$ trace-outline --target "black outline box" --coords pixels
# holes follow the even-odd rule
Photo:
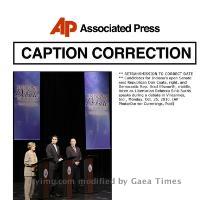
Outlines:
[[[13,65],[90,65],[88,64],[93,65],[197,65],[197,42],[191,41],[181,41],[183,42],[177,41],[151,41],[141,42],[129,41],[131,42],[125,41],[71,41],[67,42],[61,41],[30,41],[32,42],[26,41],[27,42],[21,41],[16,41],[14,42],[13,43]],[[129,44],[136,43],[159,43],[173,43],[177,44],[184,43],[190,43],[195,45],[195,61],[192,63],[150,63],[108,63],[85,63],[86,62],[80,63],[58,63],[60,62],[52,63],[16,63],[15,60],[15,44],[21,44],[26,43],[26,44],[41,43],[47,43],[45,44],[53,43],[57,43],[55,44],[62,43],[103,43],[101,44],[107,43],[111,43],[109,44],[116,43],[125,43]]]

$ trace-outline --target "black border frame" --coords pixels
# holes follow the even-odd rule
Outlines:
[[[131,41],[132,42],[125,41],[119,42],[121,41],[71,41],[47,41],[25,41],[27,42],[21,41],[14,41],[13,44],[13,65],[89,65],[87,64],[94,65],[197,65],[197,42],[193,41],[152,41],[139,42]],[[112,44],[113,43],[141,43],[180,43],[190,43],[195,45],[195,62],[193,63],[29,63],[16,63],[15,60],[15,44],[22,44],[24,43],[28,43],[32,44],[39,43],[47,43],[45,44],[53,43],[57,43],[55,44],[62,43],[104,43],[102,44],[108,43]]]

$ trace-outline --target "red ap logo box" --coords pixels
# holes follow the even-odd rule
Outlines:
[[[70,32],[75,32],[77,29],[77,24],[73,21],[65,21],[65,18],[60,18],[50,33],[51,34],[59,33],[63,35],[65,35],[65,37],[69,37],[70,36]]]

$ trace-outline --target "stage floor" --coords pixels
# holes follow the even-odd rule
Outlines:
[[[80,200],[110,200],[112,199],[111,186],[112,185],[105,185],[99,184],[101,185],[94,185],[94,193],[92,194],[84,194],[84,187],[80,187],[80,193],[73,193],[73,198],[71,199]],[[24,200],[24,194],[23,183],[14,183],[13,188],[13,200]],[[48,198],[51,199],[62,200],[66,200],[66,198],[65,197],[61,197],[57,198],[57,197],[55,198]],[[33,200],[37,200],[40,198],[33,198]]]

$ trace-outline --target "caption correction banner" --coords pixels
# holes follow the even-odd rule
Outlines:
[[[196,64],[196,42],[13,42],[13,64],[69,64],[137,64]]]

